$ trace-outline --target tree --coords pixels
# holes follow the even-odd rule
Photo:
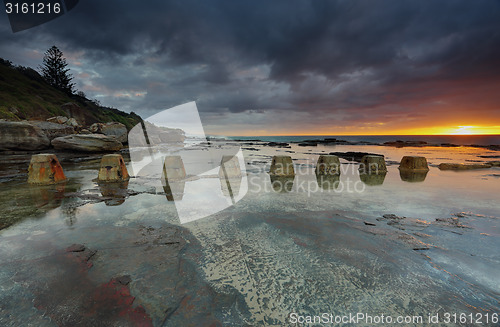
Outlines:
[[[73,78],[71,74],[68,73],[69,71],[66,60],[63,56],[62,51],[54,45],[45,52],[43,60],[43,64],[40,68],[44,79],[51,85],[69,94],[73,94],[73,89],[75,84],[71,82]]]
[[[86,99],[86,94],[82,91],[78,91],[77,90],[76,95],[82,98]]]
[[[0,64],[4,65],[8,67],[13,67],[13,65],[11,61],[9,60],[5,60],[7,59],[0,58]]]

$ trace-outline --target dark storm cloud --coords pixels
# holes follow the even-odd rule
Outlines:
[[[196,100],[201,110],[207,113],[245,112],[251,110],[285,110],[289,112],[336,113],[345,120],[384,119],[384,114],[394,110],[410,114],[425,111],[421,104],[438,102],[460,90],[471,89],[469,103],[481,98],[487,111],[498,110],[499,94],[488,94],[488,102],[480,91],[481,87],[498,83],[500,75],[500,1],[379,1],[267,0],[151,1],[85,0],[66,15],[51,22],[24,32],[11,34],[3,23],[0,30],[2,35],[1,52],[8,54],[28,48],[43,51],[55,42],[65,51],[76,55],[81,66],[74,68],[97,73],[78,85],[88,93],[100,97],[105,103],[148,114],[187,101]],[[386,111],[373,111],[382,106]],[[349,109],[352,114],[342,114]]]

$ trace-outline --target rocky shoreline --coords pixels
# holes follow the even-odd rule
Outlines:
[[[258,139],[234,139],[231,141],[235,141],[247,146],[259,144],[273,147],[290,148],[292,143],[304,147],[308,146],[329,145],[372,145],[394,147],[398,148],[411,147],[469,147],[482,148],[500,152],[500,144],[480,145],[482,144],[471,144],[463,145],[448,143],[431,143],[419,140],[409,141],[405,141],[399,140],[383,142],[381,143],[365,141],[350,141],[333,138],[323,138],[325,139],[284,142],[268,142]]]
[[[108,152],[118,151],[127,147],[129,129],[123,124],[119,122],[95,123],[87,125],[72,117],[59,116],[49,118],[45,121],[36,120],[14,121],[0,120],[0,153],[5,154],[19,153],[25,151],[43,151],[48,149],[52,149],[62,151],[85,152],[89,153]],[[174,140],[178,142],[183,142],[185,138],[184,132],[180,130],[154,126],[154,125],[147,123],[148,132],[161,137],[166,135],[168,140]],[[162,139],[157,141],[152,139],[151,141],[156,143],[165,141]]]
[[[127,142],[127,128],[123,124],[115,122],[107,123],[94,123],[87,129],[82,126],[74,119],[60,116],[48,119],[47,121],[25,121],[17,122],[0,120],[0,151],[35,151],[44,150],[52,148],[85,152],[117,151],[123,148],[123,144]]]

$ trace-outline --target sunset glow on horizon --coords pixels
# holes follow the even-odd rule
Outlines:
[[[336,136],[374,135],[372,136],[383,135],[462,135],[500,135],[500,126],[481,126],[465,125],[463,126],[429,127],[430,128],[417,128],[405,130],[394,130],[387,132],[366,132],[366,130],[360,129],[352,128],[353,132],[349,133],[335,133],[333,130],[327,131],[323,129],[312,132],[298,133],[284,133],[274,134],[264,130],[257,131],[253,131],[254,133],[244,133],[239,134],[233,133],[232,136],[311,136],[320,135],[329,136],[327,135]]]
[[[406,133],[398,134],[396,135],[500,135],[500,126],[481,126],[465,125],[460,126],[440,127],[422,128],[412,129]]]

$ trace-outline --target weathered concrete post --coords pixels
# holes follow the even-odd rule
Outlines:
[[[401,161],[400,164],[399,169],[402,170],[423,171],[427,171],[429,170],[427,161],[425,157],[417,156],[404,156]]]
[[[294,176],[295,174],[292,158],[289,156],[274,156],[272,160],[271,166],[270,169],[269,174],[273,176]]]
[[[183,162],[181,156],[166,156],[164,162],[162,176],[162,180],[166,180],[170,181],[175,180],[181,180],[186,177],[186,173]]]
[[[100,169],[98,175],[98,181],[105,182],[120,182],[129,180],[129,175],[123,159],[120,154],[109,154],[102,157],[101,162]]]
[[[28,183],[33,184],[55,184],[66,180],[62,167],[59,162],[57,158],[54,154],[37,154],[32,156],[30,164],[28,170]]]
[[[238,178],[242,177],[242,175],[239,162],[238,157],[229,155],[224,155],[222,158],[220,167],[219,172],[219,177],[222,178]]]
[[[359,169],[360,170],[360,174],[377,174],[386,173],[387,169],[384,157],[385,156],[366,155],[362,157]]]
[[[334,155],[320,155],[317,162],[316,169],[315,168],[316,175],[339,175],[340,173],[340,162],[338,157]]]
[[[223,195],[230,197],[234,204],[234,197],[238,196],[241,185],[242,178],[242,174],[238,157],[229,155],[224,155],[222,158],[219,171],[219,176]]]
[[[274,191],[281,193],[290,192],[293,186],[294,176],[295,178],[295,173],[292,158],[289,156],[274,156],[272,160],[271,166],[269,172],[272,186]]]
[[[166,197],[168,201],[175,201],[182,200],[184,193],[186,173],[182,158],[181,156],[167,156],[164,161],[161,179],[163,187]]]
[[[425,157],[417,156],[404,156],[401,161],[399,167],[401,180],[408,182],[423,182],[425,179],[429,169],[427,161]]]

